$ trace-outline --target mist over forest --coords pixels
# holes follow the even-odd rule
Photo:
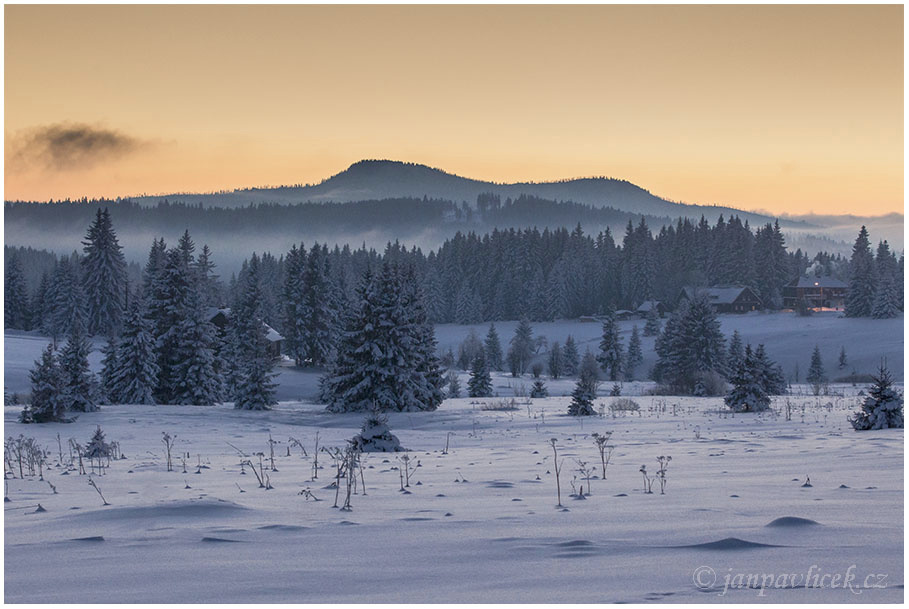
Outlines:
[[[655,231],[682,218],[715,220],[734,215],[754,226],[775,220],[772,216],[713,206],[686,205],[664,200],[624,180],[595,178],[536,184],[498,184],[463,178],[421,165],[382,161],[363,161],[319,184],[238,190],[222,193],[129,198],[32,202],[6,202],[4,210],[6,245],[26,246],[66,255],[82,248],[82,235],[99,207],[107,207],[118,229],[127,261],[143,262],[153,239],[160,237],[173,242],[188,229],[199,242],[212,246],[223,273],[235,272],[252,251],[280,255],[302,241],[381,249],[395,241],[425,250],[435,249],[458,232],[483,234],[498,229],[581,227],[592,235],[608,228],[619,235],[629,221],[637,223],[642,217]],[[863,224],[897,251],[903,250],[902,215],[892,214],[876,218],[826,216],[780,217],[780,224],[789,247],[809,253],[824,252],[848,254],[856,225]]]

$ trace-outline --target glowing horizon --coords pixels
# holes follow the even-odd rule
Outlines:
[[[420,163],[465,177],[500,182],[539,182],[601,175],[627,180],[665,199],[772,212],[876,215],[903,211],[903,6],[858,6],[94,6],[8,5],[5,9],[5,199],[46,199],[213,191],[267,185],[317,183],[362,159],[378,158]]]

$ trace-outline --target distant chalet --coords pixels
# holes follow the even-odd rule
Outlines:
[[[783,288],[783,308],[796,309],[801,306],[808,309],[843,309],[848,288],[846,283],[830,276],[824,277],[801,277],[792,281]]]
[[[716,313],[743,313],[760,310],[764,308],[761,300],[753,290],[744,286],[718,286],[698,288],[686,287],[682,288],[677,300],[677,304],[681,304],[684,300],[693,301],[696,295],[706,294],[708,301]]]
[[[231,312],[231,308],[218,308],[212,307],[207,310],[207,316],[210,322],[218,328],[219,332],[225,333]],[[281,356],[284,337],[267,324],[264,324],[267,332],[266,337],[269,343],[269,350],[272,356],[279,359]]]

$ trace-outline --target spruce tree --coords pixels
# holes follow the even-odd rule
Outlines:
[[[175,402],[175,389],[180,380],[177,375],[176,367],[180,364],[181,324],[189,315],[192,286],[189,270],[184,263],[185,253],[176,248],[166,252],[166,261],[158,277],[152,284],[152,293],[149,306],[149,315],[155,325],[154,329],[159,372],[155,398],[158,404],[170,404]]]
[[[891,253],[887,241],[883,241],[879,244],[876,261],[876,271],[877,285],[871,315],[876,319],[885,319],[897,317],[900,311],[900,293],[903,288],[898,282],[898,264],[895,258]]]
[[[564,375],[570,377],[577,375],[578,373],[580,362],[580,358],[577,346],[573,336],[569,335],[566,339],[562,354]]]
[[[646,315],[646,320],[643,332],[643,336],[657,336],[660,332],[661,324],[657,307],[653,305]]]
[[[285,267],[283,293],[283,314],[282,333],[285,338],[283,348],[285,353],[294,359],[296,366],[306,365],[303,340],[304,330],[304,320],[300,312],[304,297],[304,289],[303,276],[305,267],[306,255],[305,248],[301,242],[300,249],[294,244],[285,258]]]
[[[7,257],[4,284],[4,303],[5,329],[26,329],[28,307],[27,288],[20,260],[15,253]]]
[[[385,262],[379,275],[375,276],[368,272],[358,290],[359,306],[348,318],[347,329],[340,343],[334,363],[323,382],[323,392],[329,411],[340,412],[361,410],[402,411],[435,410],[443,398],[441,373],[435,351],[435,340],[432,327],[427,321],[412,271],[403,271],[398,265]]]
[[[87,306],[87,329],[89,334],[110,333],[118,331],[124,311],[127,285],[126,263],[111,222],[108,209],[98,209],[94,222],[90,226],[83,242],[85,255],[82,261],[82,277]]]
[[[448,373],[446,378],[448,386],[446,398],[460,398],[461,385],[457,375],[452,369]]]
[[[204,244],[202,249],[194,265],[194,269],[199,285],[198,289],[202,302],[204,308],[221,306],[220,285],[219,287],[218,276],[213,272],[216,266],[212,259],[212,253],[208,245]]]
[[[503,367],[503,354],[500,340],[494,324],[490,324],[484,343],[486,359],[488,365],[491,370],[501,371]]]
[[[101,399],[102,403],[115,404],[120,402],[114,380],[118,366],[119,344],[119,338],[112,334],[108,336],[105,346],[102,349],[103,356],[102,361],[102,368],[100,378]]]
[[[732,374],[730,380],[732,388],[724,399],[727,406],[735,412],[760,412],[769,409],[770,403],[762,378],[761,364],[756,361],[750,345],[745,347],[743,357],[736,369]]]
[[[259,257],[254,253],[250,259],[241,293],[231,312],[231,339],[233,343],[232,355],[236,358],[235,365],[238,371],[236,382],[236,393],[232,396],[235,408],[245,410],[267,410],[276,404],[273,366],[275,362],[270,350],[266,325],[262,320],[262,283]]]
[[[863,225],[854,245],[850,265],[850,280],[845,302],[845,313],[847,317],[871,317],[873,309],[876,289],[876,282],[874,261],[866,228]]]
[[[827,377],[822,360],[820,351],[818,346],[816,345],[812,354],[810,366],[805,381],[811,384],[814,395],[819,395],[822,389],[827,384]]]
[[[744,356],[744,348],[741,336],[738,330],[735,330],[730,340],[727,356],[727,368],[732,374],[736,371],[743,360]]]
[[[302,299],[297,306],[298,324],[300,331],[301,355],[303,361],[312,366],[323,366],[330,360],[334,347],[337,324],[336,313],[332,306],[332,288],[327,259],[321,247],[316,242],[305,260],[302,278]]]
[[[847,356],[845,346],[841,346],[841,349],[838,360],[838,365],[839,369],[845,369],[848,364]]]
[[[492,382],[489,370],[486,361],[484,352],[479,352],[472,363],[468,385],[468,395],[473,398],[492,397]]]
[[[56,357],[54,353],[53,346],[49,344],[43,352],[41,359],[35,362],[35,366],[30,373],[31,389],[31,401],[27,412],[23,411],[24,415],[22,422],[33,422],[37,423],[52,422],[61,422],[65,420],[65,411],[66,405],[63,393],[64,388],[62,374]]]
[[[632,329],[631,337],[630,337],[624,365],[625,375],[626,379],[630,380],[634,380],[634,371],[643,361],[643,356],[641,340],[636,324]]]
[[[91,351],[91,344],[85,333],[83,321],[81,315],[76,315],[71,326],[67,341],[61,351],[60,358],[60,364],[63,380],[63,395],[66,407],[70,410],[82,412],[92,412],[98,409],[95,401],[93,387],[93,378],[88,361],[88,356]]]
[[[760,343],[753,353],[753,360],[756,374],[763,388],[768,395],[784,395],[787,391],[787,385],[784,374],[780,365],[772,361],[766,353],[765,346]]]
[[[564,368],[562,350],[558,342],[554,342],[551,346],[548,361],[548,367],[550,376],[554,381],[562,376]]]
[[[572,393],[572,399],[569,405],[568,412],[569,416],[588,416],[595,415],[594,402],[599,385],[599,366],[593,354],[587,351],[580,365],[577,384]]]
[[[524,374],[529,366],[533,355],[533,340],[532,329],[528,317],[523,317],[516,328],[515,333],[510,343],[510,347],[507,356],[509,370],[514,378]]]
[[[610,310],[606,314],[602,329],[602,337],[599,346],[599,352],[596,359],[600,365],[602,370],[607,373],[609,381],[615,381],[619,378],[623,356],[623,349],[618,331],[618,327],[615,320],[614,312]]]
[[[684,300],[664,325],[663,331],[656,341],[656,351],[659,357],[656,369],[658,378],[678,391],[689,394],[693,392],[703,375],[712,373],[725,374],[725,341],[715,312],[705,297],[698,295],[691,301]]]
[[[172,368],[172,403],[183,405],[213,405],[222,399],[223,389],[221,379],[216,370],[215,354],[216,338],[216,328],[206,317],[198,289],[193,288],[190,292],[185,316],[178,325],[178,340],[175,346],[175,358]]]
[[[155,352],[155,342],[152,333],[152,323],[145,317],[146,309],[144,301],[135,298],[130,305],[122,330],[117,356],[117,365],[110,382],[112,391],[117,400],[125,404],[143,404],[154,405],[156,402],[154,397],[159,369]]]
[[[903,394],[894,388],[892,376],[883,361],[877,374],[873,376],[873,385],[869,390],[869,394],[862,403],[861,410],[853,415],[849,420],[855,430],[872,430],[904,427],[903,400]]]

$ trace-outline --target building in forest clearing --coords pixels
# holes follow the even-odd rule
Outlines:
[[[844,308],[846,294],[848,290],[848,286],[845,282],[830,276],[822,277],[800,277],[792,281],[783,288],[783,308],[795,309],[799,308],[801,303],[804,308],[817,310],[830,309],[839,310]]]
[[[681,304],[685,300],[692,301],[696,295],[704,294],[716,313],[743,313],[760,310],[764,308],[761,300],[752,289],[744,286],[716,286],[712,287],[683,287],[677,299],[677,304]]]

